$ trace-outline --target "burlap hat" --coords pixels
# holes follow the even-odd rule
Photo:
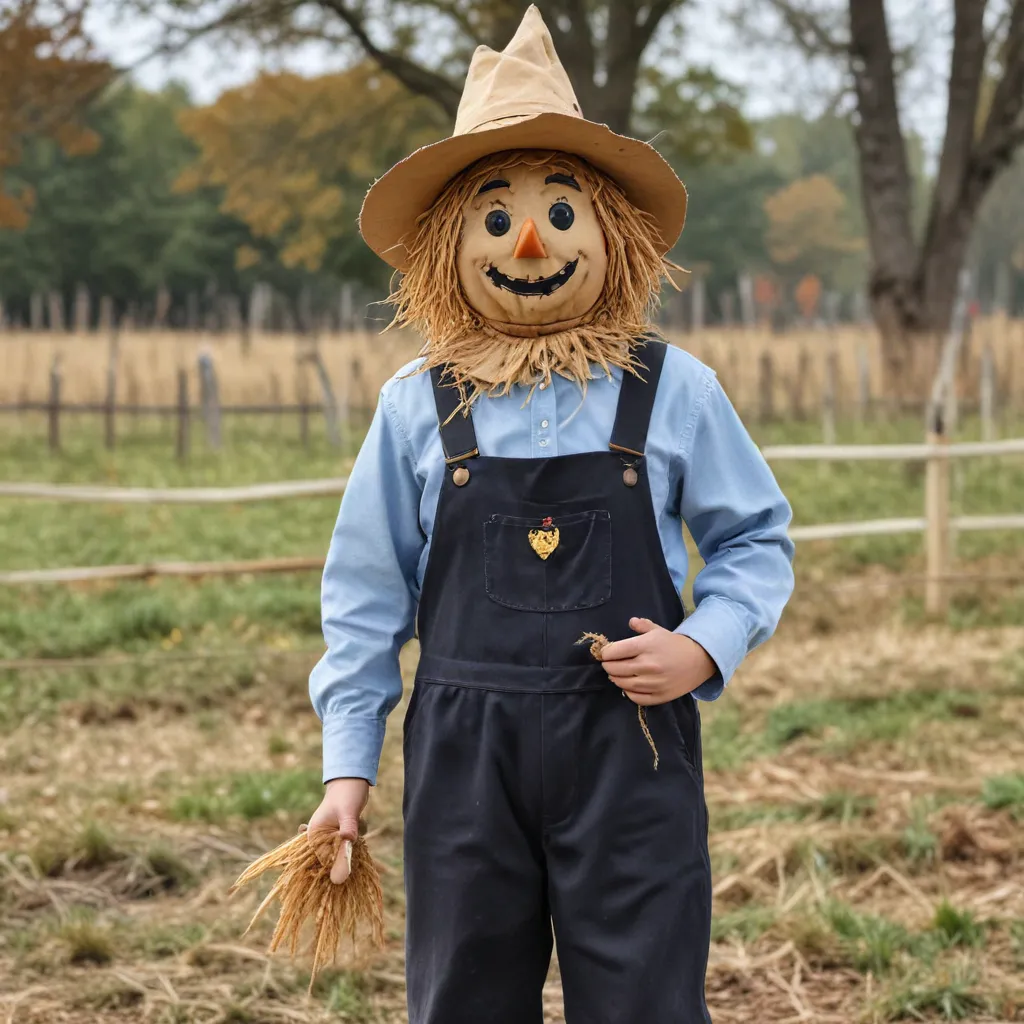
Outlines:
[[[429,208],[451,178],[478,159],[505,150],[530,149],[558,150],[582,157],[617,181],[634,205],[652,215],[659,228],[664,253],[676,243],[684,223],[687,200],[686,189],[663,157],[647,143],[616,134],[606,126],[585,119],[538,7],[530,5],[513,39],[501,53],[480,45],[473,55],[451,138],[420,148],[377,180],[366,195],[360,215],[360,230],[367,244],[395,269],[406,269],[408,255],[403,240],[412,237],[419,217]]]

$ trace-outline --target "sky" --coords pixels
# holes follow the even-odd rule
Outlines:
[[[87,27],[101,50],[119,66],[134,66],[134,78],[146,87],[157,88],[173,78],[187,83],[198,102],[210,102],[224,90],[248,81],[262,69],[286,68],[305,74],[319,74],[340,67],[340,59],[319,46],[308,46],[283,58],[256,48],[199,42],[177,57],[144,59],[154,50],[160,26],[153,18],[117,18],[109,4],[94,7]],[[681,66],[710,66],[723,78],[745,89],[745,113],[754,118],[795,110],[814,112],[835,92],[838,79],[830,69],[808,68],[800,58],[774,48],[745,44],[725,14],[737,0],[692,0],[682,49],[669,51],[668,60],[677,59]],[[943,74],[946,49],[943,40],[949,38],[940,20],[950,5],[946,0],[887,0],[891,29],[895,40],[912,42],[919,55],[918,69],[908,79],[902,93],[903,124],[923,136],[930,162],[936,157],[944,124],[944,89],[935,87]]]

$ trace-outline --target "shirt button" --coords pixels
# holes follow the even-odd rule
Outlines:
[[[549,420],[545,419],[540,424],[541,428],[546,429],[547,429],[549,425]]]
[[[548,445],[548,441],[547,439],[543,439],[539,441],[540,448],[541,447],[547,447]]]

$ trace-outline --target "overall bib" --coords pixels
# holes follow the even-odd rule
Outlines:
[[[418,617],[421,657],[405,725],[405,867],[407,906],[407,972],[410,1024],[543,1024],[541,993],[555,937],[568,1024],[696,1024],[710,1020],[703,996],[710,933],[711,887],[697,709],[691,696],[648,709],[648,723],[661,758],[657,771],[635,709],[578,640],[583,632],[601,632],[613,640],[632,635],[627,621],[638,615],[673,630],[685,614],[663,555],[643,455],[665,347],[649,342],[640,352],[645,381],[625,372],[608,451],[534,459],[505,459],[479,454],[471,416],[454,415],[459,395],[434,371],[433,383],[446,462]]]

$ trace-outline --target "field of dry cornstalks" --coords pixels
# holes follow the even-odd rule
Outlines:
[[[766,330],[708,329],[700,333],[672,335],[672,340],[715,368],[740,412],[764,418],[814,416],[831,390],[839,416],[868,409],[883,391],[883,372],[878,335],[871,327],[839,326],[774,334]],[[312,366],[301,358],[311,344],[306,338],[276,334],[254,335],[245,345],[238,335],[197,332],[139,332],[120,336],[115,354],[117,402],[131,405],[166,404],[175,393],[178,371],[183,368],[195,377],[198,355],[205,351],[212,354],[223,404],[272,405],[317,400],[318,385]],[[106,400],[112,352],[111,339],[101,334],[8,333],[0,333],[0,403],[47,402],[51,369],[57,356],[62,374],[61,400],[66,403],[100,403]],[[396,367],[417,355],[419,339],[402,332],[380,334],[369,332],[319,336],[317,343],[336,394],[350,407],[373,406],[376,392]],[[969,404],[977,401],[983,353],[990,350],[994,369],[994,399],[1003,405],[1024,404],[1024,321],[990,318],[976,321],[964,345],[958,379],[962,399]]]

